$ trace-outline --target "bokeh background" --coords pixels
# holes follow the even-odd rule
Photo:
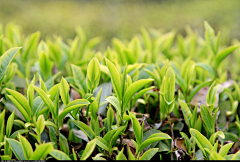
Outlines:
[[[222,36],[226,37],[230,40],[234,38],[240,39],[240,0],[153,0],[69,0],[0,0],[0,22],[4,27],[7,23],[12,22],[21,26],[23,33],[29,34],[40,30],[42,39],[48,36],[61,35],[63,39],[69,38],[73,39],[76,35],[75,31],[75,27],[79,25],[86,31],[88,38],[99,36],[102,36],[102,45],[108,45],[113,37],[121,39],[131,39],[135,34],[140,33],[141,27],[145,27],[148,30],[155,29],[159,29],[165,32],[175,29],[184,35],[185,31],[184,28],[188,25],[193,29],[198,31],[202,36],[204,32],[203,21],[205,18],[216,31],[221,30]]]

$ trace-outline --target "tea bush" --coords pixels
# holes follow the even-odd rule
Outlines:
[[[185,28],[187,35],[184,37],[175,30],[164,34],[156,31],[152,33],[141,27],[141,34],[134,36],[130,41],[124,41],[114,38],[104,52],[94,49],[102,40],[98,37],[89,39],[81,27],[76,28],[76,37],[65,42],[57,36],[40,41],[40,32],[36,32],[26,36],[21,33],[18,26],[12,24],[0,29],[0,82],[1,93],[0,134],[1,160],[48,160],[52,159],[63,160],[148,160],[152,159],[165,160],[240,160],[239,143],[240,136],[239,105],[240,96],[238,63],[240,62],[239,49],[239,41],[235,38],[230,46],[222,43],[220,31],[216,34],[214,29],[204,20],[205,33],[204,38],[189,27]]]

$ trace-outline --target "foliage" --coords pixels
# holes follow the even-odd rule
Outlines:
[[[86,34],[81,28],[77,28],[77,35],[73,40],[66,42],[57,37],[51,40],[40,40],[40,33],[36,32],[25,37],[21,36],[16,26],[7,27],[4,35],[0,36],[0,52],[9,49],[0,56],[0,86],[1,90],[0,115],[0,136],[1,160],[46,160],[50,159],[65,160],[146,160],[154,159],[167,160],[240,160],[239,149],[240,125],[238,108],[240,99],[239,76],[232,73],[239,73],[237,64],[239,60],[239,43],[236,39],[234,44],[229,46],[220,44],[221,36],[219,32],[216,37],[215,32],[208,22],[204,20],[205,33],[203,38],[190,29],[186,30],[188,36],[184,37],[175,31],[160,35],[153,36],[145,29],[141,27],[141,34],[134,37],[129,41],[123,41],[115,38],[105,52],[95,51],[94,46],[99,43],[98,39],[87,39]],[[234,63],[228,64],[231,60]]]

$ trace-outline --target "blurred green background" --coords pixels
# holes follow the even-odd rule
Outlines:
[[[101,36],[105,45],[110,44],[111,39],[114,37],[121,39],[129,39],[139,32],[142,26],[149,30],[150,28],[161,29],[164,33],[174,28],[178,30],[180,33],[184,34],[184,27],[189,24],[192,29],[197,30],[199,34],[203,35],[203,21],[205,18],[216,31],[221,30],[223,36],[229,35],[229,38],[240,38],[240,0],[157,0],[130,0],[126,1],[120,0],[0,0],[0,21],[4,26],[9,22],[15,23],[21,26],[24,34],[28,34],[40,30],[42,40],[47,36],[52,36],[53,34],[60,35],[65,39],[75,37],[75,26],[80,25],[86,32],[89,39],[96,36]]]

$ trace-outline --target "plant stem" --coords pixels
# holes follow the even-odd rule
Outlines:
[[[168,123],[170,127],[171,135],[172,139],[174,139],[174,134],[172,125],[171,121],[170,116],[166,117],[168,118]]]
[[[170,116],[167,116],[168,120],[168,123],[170,127],[171,135],[172,139],[171,146],[171,150],[173,153],[174,149],[174,135],[173,128],[171,123]],[[171,156],[171,160],[173,160],[173,155],[174,155],[172,152]]]
[[[192,148],[193,152],[193,156],[192,154],[193,159],[194,159],[196,155],[195,154],[195,148],[196,142],[194,140],[193,142]]]

